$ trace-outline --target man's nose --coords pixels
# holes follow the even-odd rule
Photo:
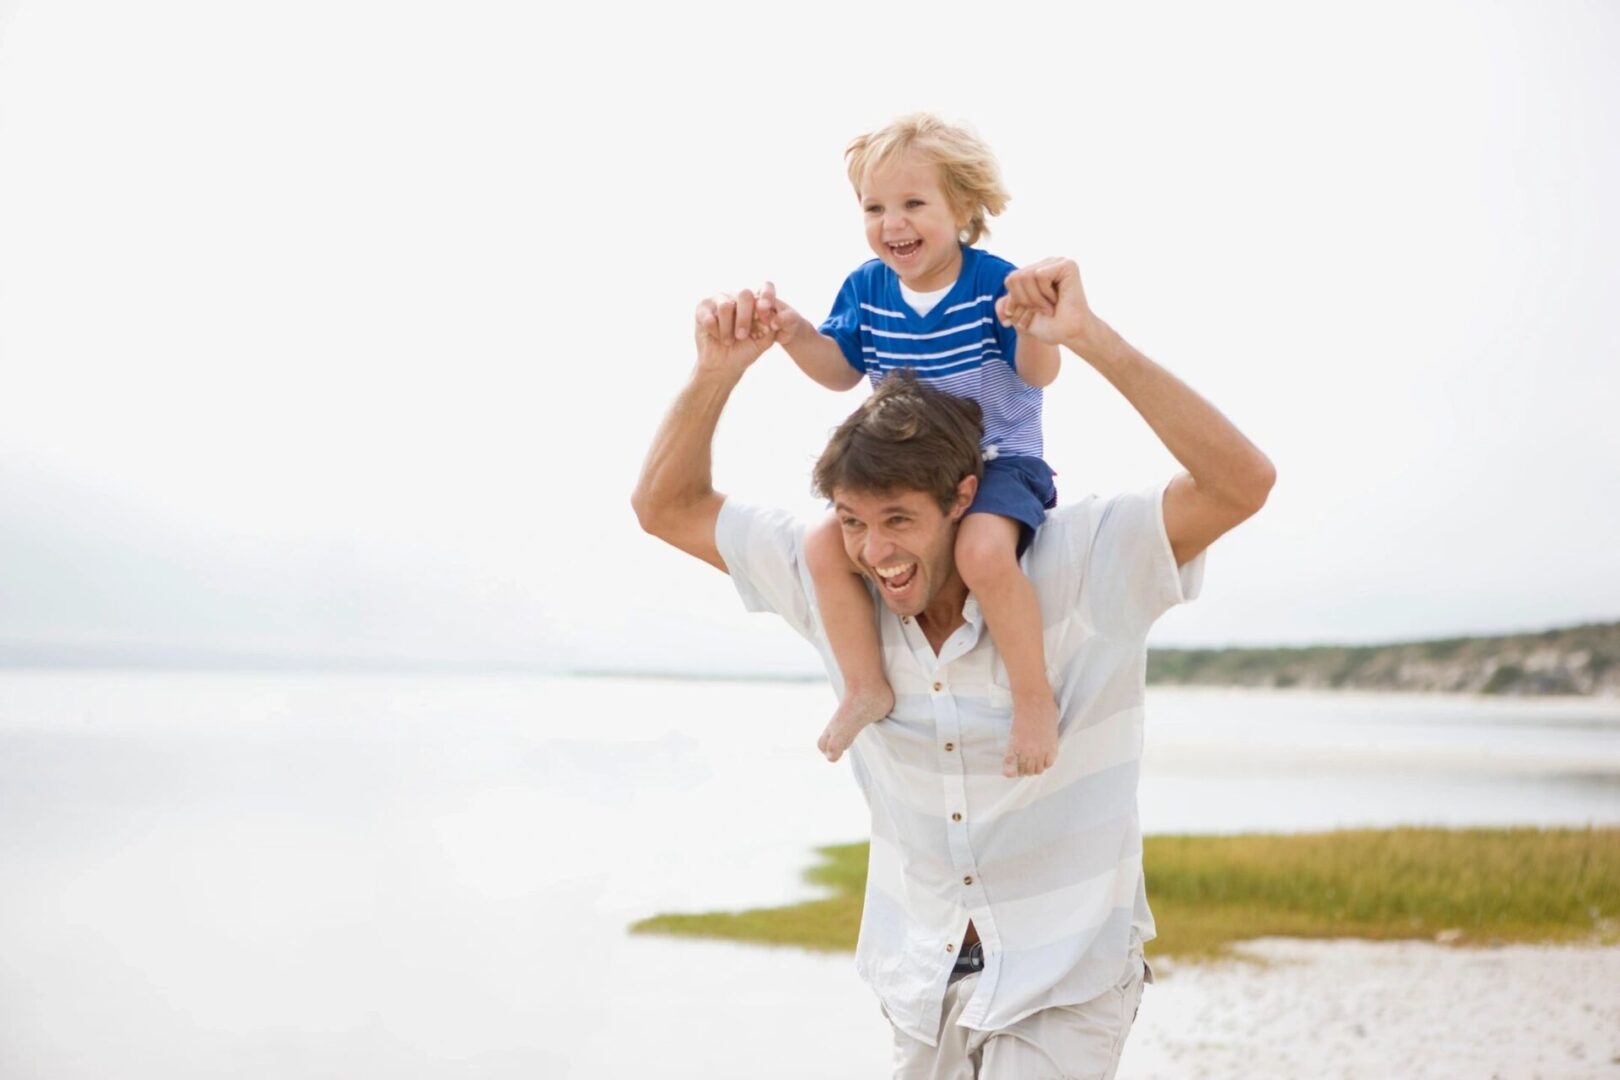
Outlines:
[[[893,551],[893,545],[877,530],[870,530],[867,535],[863,547],[863,558],[867,564],[875,567],[881,565]]]

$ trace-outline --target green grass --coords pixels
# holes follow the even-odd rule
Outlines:
[[[1296,835],[1156,836],[1145,840],[1144,861],[1159,937],[1149,948],[1154,955],[1193,958],[1217,955],[1234,942],[1265,936],[1321,938],[1430,939],[1441,933],[1458,944],[1513,942],[1618,942],[1620,934],[1620,829],[1564,829],[1450,830],[1405,828]],[[854,949],[866,876],[867,844],[818,848],[819,861],[806,872],[806,879],[829,890],[827,897],[785,907],[734,912],[659,915],[635,924],[632,931],[716,938],[833,951]]]

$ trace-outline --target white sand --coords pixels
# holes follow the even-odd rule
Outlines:
[[[1242,946],[1246,960],[1161,967],[1145,998],[1119,1072],[1120,1080],[1320,1078],[1571,1078],[1620,1077],[1620,948],[1541,947],[1451,948],[1431,944],[1269,939]]]

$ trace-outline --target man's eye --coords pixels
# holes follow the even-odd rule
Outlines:
[[[845,530],[852,530],[858,528],[860,524],[859,520],[848,518],[842,519],[841,524]]]

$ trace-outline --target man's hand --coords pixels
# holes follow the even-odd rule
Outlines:
[[[1049,258],[1012,272],[1006,279],[1006,294],[996,301],[997,314],[1004,325],[1015,326],[1020,332],[1052,345],[1065,345],[1084,357],[1090,346],[1097,342],[1106,326],[1090,308],[1085,296],[1077,264],[1069,259]]]
[[[743,290],[735,296],[723,293],[701,301],[695,312],[695,332],[699,368],[738,378],[775,341],[775,333],[768,324],[757,317],[758,300],[750,290]]]
[[[794,342],[808,323],[798,312],[778,297],[773,283],[767,280],[761,289],[756,302],[755,318],[769,327],[775,333],[775,342],[786,347]]]

